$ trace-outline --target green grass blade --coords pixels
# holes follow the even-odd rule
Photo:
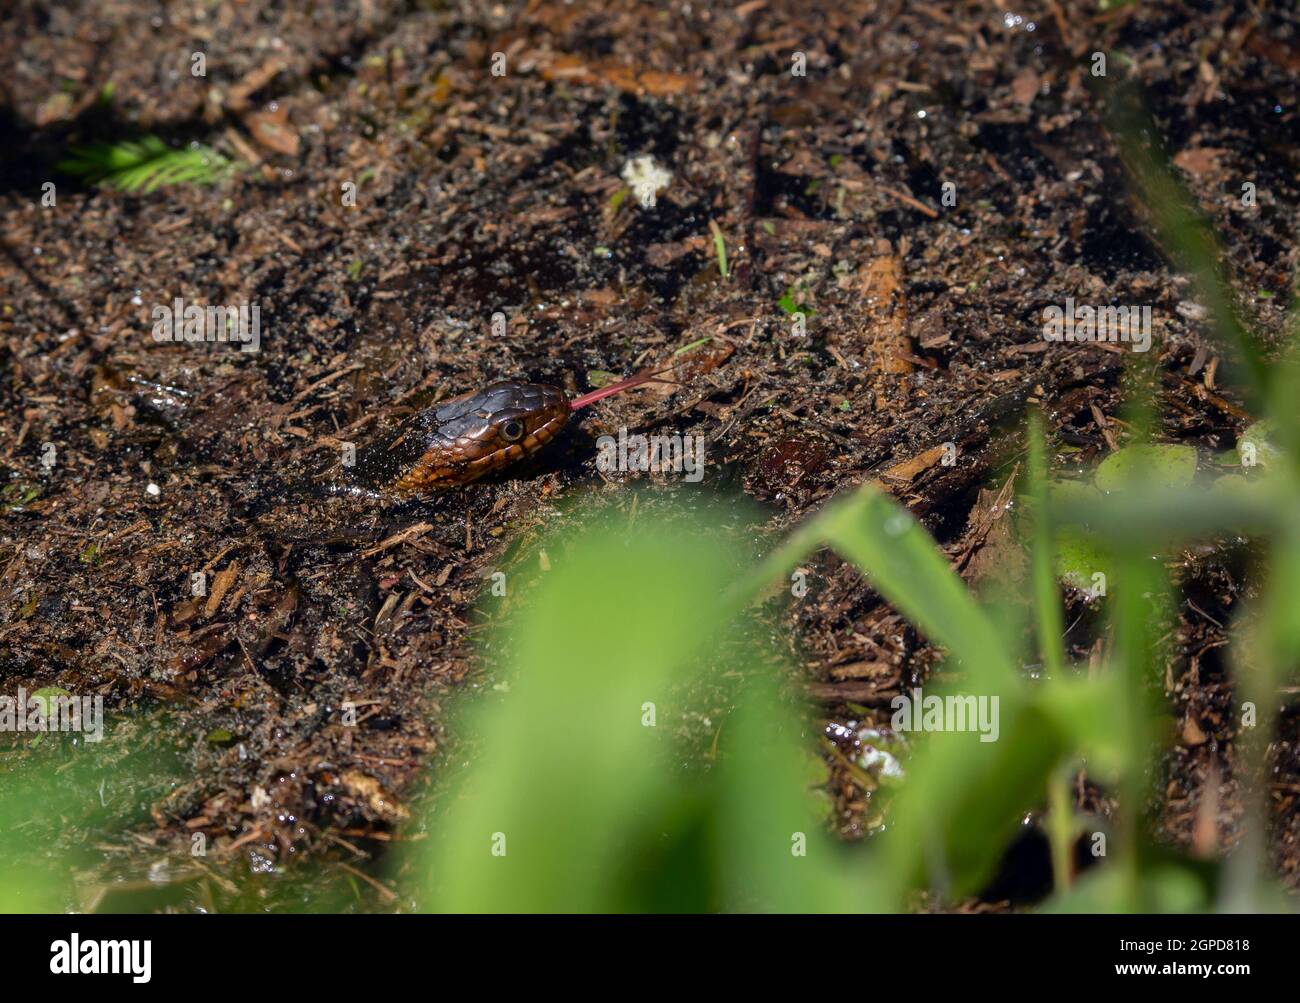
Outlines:
[[[1268,478],[1238,490],[1212,490],[1190,487],[1177,488],[1141,487],[1140,480],[1126,488],[1089,499],[1067,496],[1051,498],[1049,513],[1056,526],[1077,526],[1091,529],[1112,545],[1144,549],[1149,555],[1173,544],[1217,533],[1266,533],[1276,530],[1285,511],[1287,487]]]
[[[858,567],[876,590],[935,642],[948,649],[950,657],[990,681],[1012,679],[1009,650],[987,616],[979,608],[930,536],[903,507],[872,485],[865,485],[844,499],[835,501],[793,534],[732,595],[732,602],[743,605],[774,579],[783,578],[819,547],[829,546]]]
[[[1134,84],[1124,84],[1111,89],[1107,111],[1108,123],[1119,144],[1121,155],[1135,192],[1150,210],[1161,240],[1177,266],[1190,275],[1214,322],[1214,329],[1225,348],[1234,355],[1241,368],[1250,399],[1256,408],[1262,408],[1268,399],[1271,374],[1262,343],[1242,320],[1242,311],[1222,264],[1223,256],[1213,232],[1196,209],[1189,192],[1169,166],[1169,158],[1157,141],[1146,138],[1160,135]]]
[[[1048,473],[1041,415],[1034,413],[1029,422],[1029,486],[1034,528],[1032,558],[1036,633],[1045,671],[1052,677],[1060,677],[1063,668],[1062,645],[1064,626],[1059,592],[1056,582],[1056,560],[1052,537],[1051,517],[1048,508]]]

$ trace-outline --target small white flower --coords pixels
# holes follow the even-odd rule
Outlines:
[[[877,747],[877,743],[886,739],[885,732],[872,728],[861,728],[855,735],[860,748],[856,758],[857,764],[875,775],[893,779],[903,779],[904,771],[896,755]]]
[[[651,155],[630,158],[625,164],[620,175],[637,195],[647,191],[659,192],[671,185],[672,173],[657,165]]]
[[[904,775],[902,768],[895,756],[885,751],[867,745],[858,757],[858,764],[868,771],[875,772],[886,777],[901,779]]]

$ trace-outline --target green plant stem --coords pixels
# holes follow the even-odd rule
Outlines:
[[[1048,480],[1045,445],[1041,415],[1033,413],[1029,423],[1029,487],[1033,510],[1033,578],[1036,615],[1035,622],[1041,656],[1045,671],[1049,676],[1056,677],[1064,670],[1061,645],[1064,629],[1060,600],[1055,578],[1055,559],[1048,502]]]
[[[1065,766],[1051,773],[1047,787],[1048,805],[1047,832],[1050,844],[1055,888],[1058,895],[1063,894],[1073,885],[1072,845],[1076,834],[1070,791],[1071,771]]]

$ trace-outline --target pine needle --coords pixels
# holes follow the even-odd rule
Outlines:
[[[197,143],[182,149],[172,149],[156,136],[146,136],[138,140],[75,147],[69,150],[70,156],[57,165],[58,169],[68,174],[84,177],[89,183],[100,184],[123,191],[149,193],[167,185],[189,184],[204,185],[217,183],[234,169],[234,163],[212,149]]]

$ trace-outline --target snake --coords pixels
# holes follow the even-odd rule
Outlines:
[[[474,392],[419,410],[404,423],[395,437],[367,448],[358,458],[358,471],[365,483],[403,497],[422,495],[462,486],[528,457],[555,439],[574,411],[603,398],[652,380],[659,373],[644,372],[575,398],[562,388],[551,384],[509,380],[497,381]]]

